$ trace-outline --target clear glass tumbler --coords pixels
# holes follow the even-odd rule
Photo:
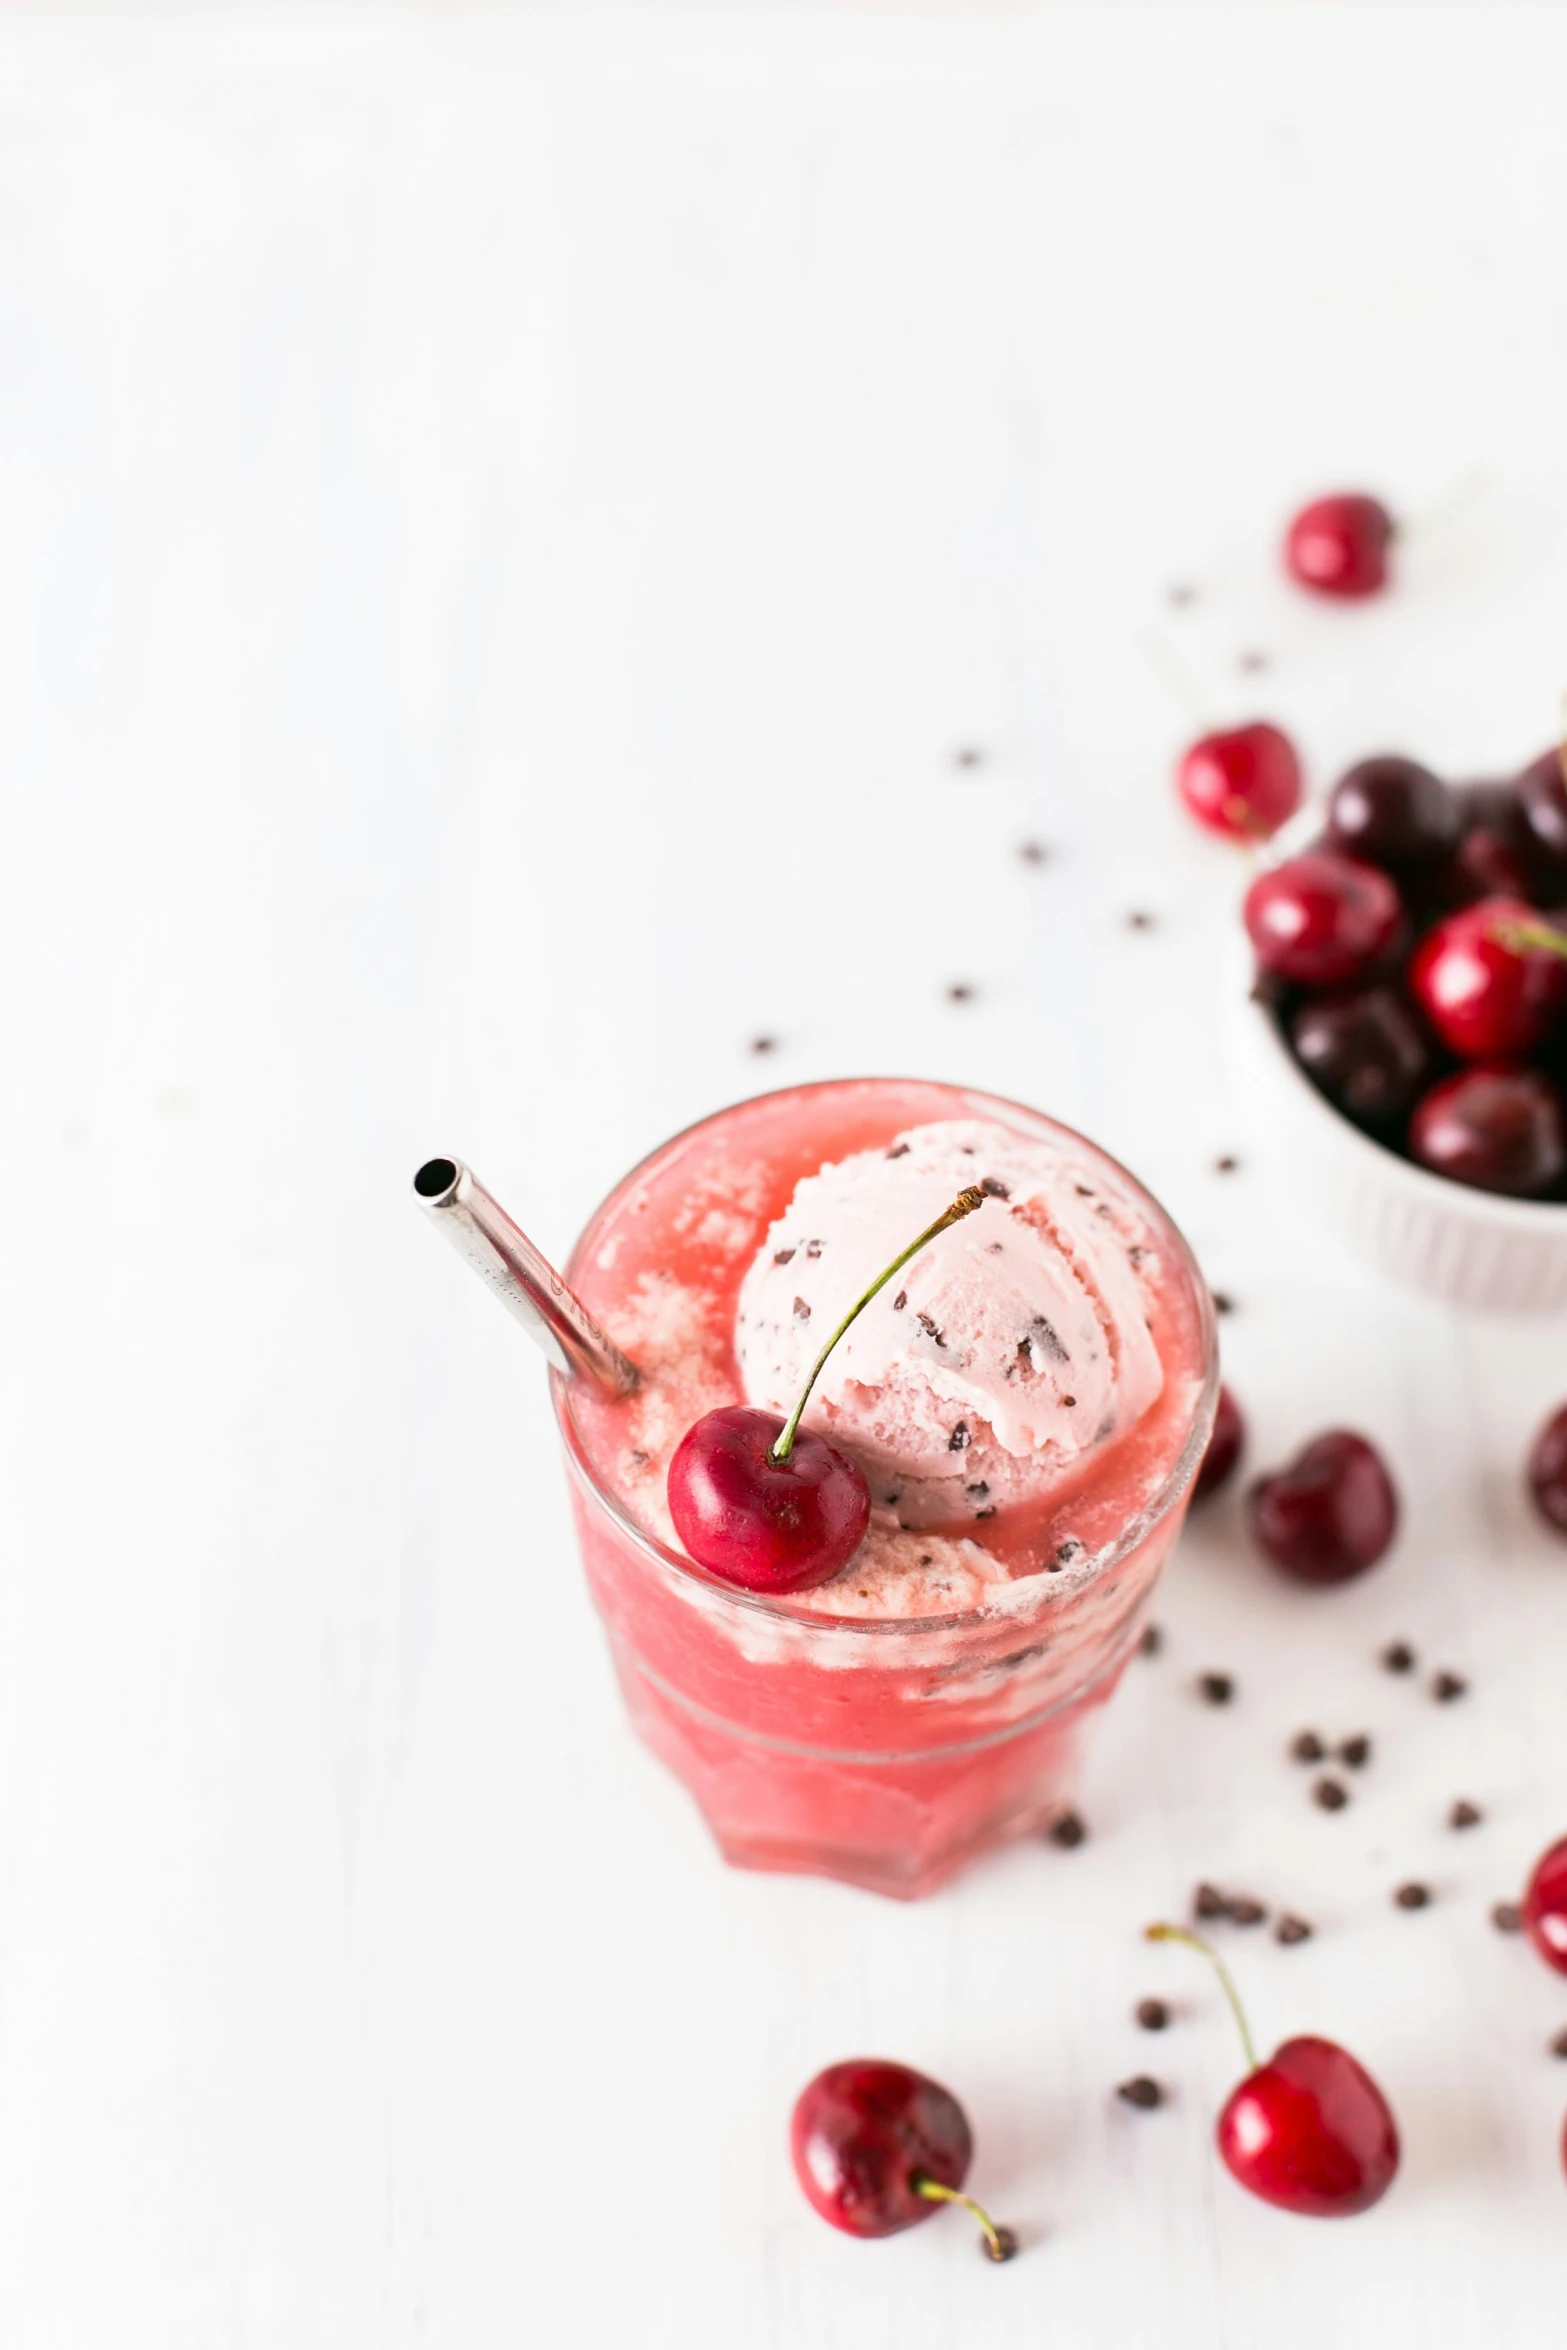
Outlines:
[[[613,1334],[618,1236],[633,1219],[643,1248],[660,1195],[685,1167],[744,1169],[747,1202],[725,1242],[739,1267],[805,1170],[918,1123],[979,1117],[1068,1144],[1111,1173],[1153,1231],[1170,1291],[1172,1401],[1156,1461],[1144,1457],[1123,1498],[1102,1494],[1091,1571],[1060,1579],[1034,1573],[968,1613],[913,1619],[830,1616],[797,1600],[771,1600],[713,1582],[633,1514],[614,1472],[615,1411],[557,1375],[552,1384],[583,1560],[634,1727],[695,1798],[727,1860],[739,1866],[827,1875],[897,1898],[928,1894],[986,1849],[1045,1827],[1071,1805],[1086,1734],[1140,1642],[1153,1585],[1178,1535],[1211,1425],[1219,1371],[1209,1293],[1183,1239],[1156,1202],[1103,1152],[1033,1111],[967,1089],[897,1080],[848,1080],[743,1102],[673,1139],[629,1175],[597,1212],[574,1252],[567,1277]]]

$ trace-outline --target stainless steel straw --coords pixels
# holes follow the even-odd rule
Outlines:
[[[412,1178],[415,1198],[463,1257],[524,1326],[556,1369],[570,1376],[587,1376],[612,1395],[626,1395],[640,1383],[638,1368],[602,1332],[572,1290],[462,1161],[441,1157],[427,1160]]]

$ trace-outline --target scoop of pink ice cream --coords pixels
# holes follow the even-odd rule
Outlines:
[[[1163,1369],[1147,1325],[1146,1283],[1157,1270],[1151,1233],[1100,1162],[1090,1169],[1050,1142],[976,1120],[911,1128],[888,1149],[854,1155],[803,1180],[743,1279],[735,1349],[748,1399],[787,1413],[828,1333],[879,1271],[967,1185],[982,1185],[986,1207],[937,1237],[867,1307],[835,1349],[817,1382],[804,1419],[844,1446],[866,1470],[875,1507],[910,1528],[981,1520],[1022,1501],[1047,1498],[1137,1423],[1162,1390]]]

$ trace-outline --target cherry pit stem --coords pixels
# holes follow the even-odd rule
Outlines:
[[[1218,1953],[1206,1939],[1187,1928],[1166,1923],[1157,1923],[1146,1928],[1145,1938],[1151,1941],[1164,1941],[1180,1943],[1197,1951],[1207,1959],[1215,1971],[1238,2028],[1249,2071],[1256,2072],[1259,2064],[1246,2016],[1230,1974]]]
[[[910,2182],[915,2194],[929,2202],[961,2204],[971,2212],[982,2229],[986,2256],[994,2262],[1004,2262],[1015,2255],[1019,2245],[1011,2229],[996,2225],[975,2199],[956,2189],[941,2184],[924,2173],[917,2173]]]
[[[864,1308],[906,1263],[943,1231],[984,1205],[985,1195],[977,1186],[964,1189],[953,1203],[886,1267],[843,1316],[825,1343],[812,1366],[798,1400],[768,1454],[773,1461],[781,1463],[790,1459],[799,1422],[815,1383],[834,1348]]]

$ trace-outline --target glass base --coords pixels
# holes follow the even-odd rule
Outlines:
[[[727,1863],[757,1871],[824,1876],[894,1899],[913,1900],[934,1893],[982,1854],[1049,1828],[1071,1805],[1090,1725],[1120,1676],[1106,1676],[1079,1700],[1010,1738],[940,1756],[860,1762],[787,1750],[691,1712],[618,1649],[615,1662],[631,1720],[643,1742],[691,1793]]]

